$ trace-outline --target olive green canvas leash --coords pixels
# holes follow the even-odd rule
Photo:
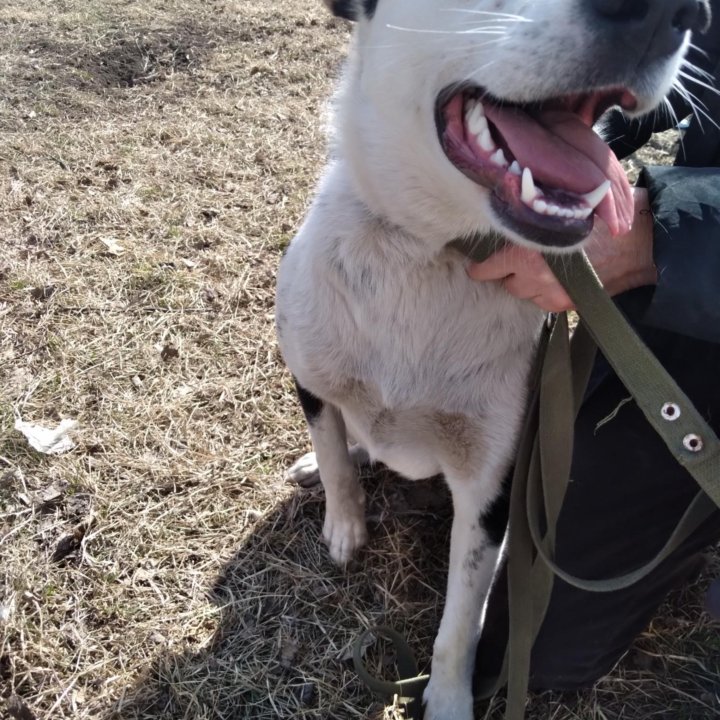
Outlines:
[[[720,442],[701,415],[628,324],[601,285],[585,255],[581,252],[570,255],[545,255],[545,259],[574,302],[582,319],[570,343],[566,313],[548,321],[541,336],[534,373],[533,393],[519,445],[511,491],[508,563],[509,639],[503,671],[497,681],[479,690],[475,697],[490,697],[507,681],[506,720],[523,720],[529,678],[530,652],[549,603],[554,574],[582,590],[608,592],[624,588],[643,578],[670,554],[720,505]],[[702,488],[659,553],[642,567],[616,578],[597,580],[580,579],[563,571],[554,563],[554,531],[569,479],[574,424],[595,358],[597,344],[652,426],[660,435],[677,461],[686,468]],[[428,676],[418,676],[411,653],[401,637],[392,638],[393,631],[383,633],[395,644],[401,677],[406,679],[396,683],[371,679],[357,651],[354,658],[356,669],[368,686],[385,696],[413,697],[410,718],[420,718],[420,698]],[[483,261],[490,253],[489,242],[455,242],[456,247],[474,260]]]

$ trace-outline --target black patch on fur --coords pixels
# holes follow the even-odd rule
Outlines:
[[[308,423],[311,424],[316,420],[322,411],[323,407],[323,401],[315,396],[299,384],[295,378],[294,379],[300,403]]]
[[[376,9],[378,0],[363,0],[363,5],[366,16],[370,19],[373,17]]]
[[[358,20],[358,10],[361,9],[369,20],[373,17],[376,10],[378,0],[324,0],[334,15],[352,21]]]
[[[341,17],[347,20],[354,21],[358,20],[357,13],[357,6],[355,0],[325,0],[330,9],[335,16]]]
[[[512,473],[508,473],[505,478],[502,485],[500,494],[495,498],[491,504],[479,518],[480,525],[484,528],[488,535],[490,543],[496,547],[501,544],[505,534],[508,522],[510,506],[510,497]]]

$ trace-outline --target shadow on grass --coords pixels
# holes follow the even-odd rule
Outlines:
[[[357,680],[350,657],[352,644],[364,627],[385,623],[403,632],[418,657],[421,671],[426,671],[441,611],[446,574],[451,508],[445,487],[436,481],[408,483],[383,472],[366,482],[371,543],[345,572],[334,566],[319,540],[324,502],[321,490],[299,491],[260,520],[224,567],[208,594],[220,617],[211,641],[200,652],[161,653],[141,681],[121,698],[106,720],[172,720],[189,719],[266,720],[289,717],[304,720],[368,718],[394,720]],[[641,635],[619,666],[593,689],[580,693],[546,693],[532,697],[528,705],[528,720],[639,720],[650,717],[662,720],[707,720],[719,716],[720,652],[716,625],[700,611],[706,581],[702,578],[670,597],[649,629]],[[366,649],[367,665],[376,676],[392,677],[395,657],[378,641]],[[504,701],[500,698],[479,708],[483,720],[502,720]],[[710,574],[716,574],[717,559],[711,558]]]
[[[217,627],[209,645],[198,653],[176,654],[169,651],[159,655],[143,679],[123,697],[109,715],[113,720],[203,718],[239,720],[382,717],[383,708],[361,685],[355,675],[350,657],[352,643],[365,626],[387,623],[406,633],[422,664],[427,662],[442,605],[450,518],[449,498],[443,485],[435,481],[412,483],[374,479],[367,482],[370,544],[345,572],[335,567],[319,540],[324,502],[320,489],[302,490],[255,523],[249,536],[226,564],[210,591],[210,600],[220,609]],[[391,672],[394,658],[377,643],[367,649],[367,661],[379,675]]]
[[[59,89],[66,87],[99,92],[112,88],[129,88],[166,80],[175,74],[192,72],[198,69],[219,46],[239,42],[239,32],[221,23],[211,27],[190,18],[165,27],[155,28],[142,28],[126,23],[118,24],[94,42],[84,37],[71,42],[61,34],[47,34],[33,38],[29,37],[24,49],[29,57],[21,56],[13,69],[14,82]]]

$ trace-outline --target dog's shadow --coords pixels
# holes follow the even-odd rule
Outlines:
[[[108,716],[114,720],[140,718],[249,720],[383,717],[383,707],[359,681],[352,666],[352,645],[366,626],[387,624],[403,632],[418,656],[421,668],[427,669],[433,641],[442,610],[452,509],[449,496],[442,481],[404,482],[381,469],[365,480],[370,542],[345,570],[335,567],[320,540],[324,502],[321,488],[299,489],[267,515],[258,519],[234,556],[225,565],[210,591],[210,600],[219,610],[219,621],[210,643],[200,652],[160,654],[144,677],[119,700]],[[370,670],[377,675],[391,676],[395,657],[379,640],[363,650]]]

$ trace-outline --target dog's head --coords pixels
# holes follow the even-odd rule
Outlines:
[[[652,111],[672,88],[694,29],[702,29],[709,19],[706,0],[324,0],[335,14],[357,22],[354,50],[340,104],[342,154],[350,164],[363,199],[373,211],[435,243],[475,233],[500,233],[520,243],[559,249],[576,246],[591,232],[595,213],[617,234],[628,230],[633,214],[631,191],[622,168],[592,127],[605,111],[615,105],[636,116]]]

